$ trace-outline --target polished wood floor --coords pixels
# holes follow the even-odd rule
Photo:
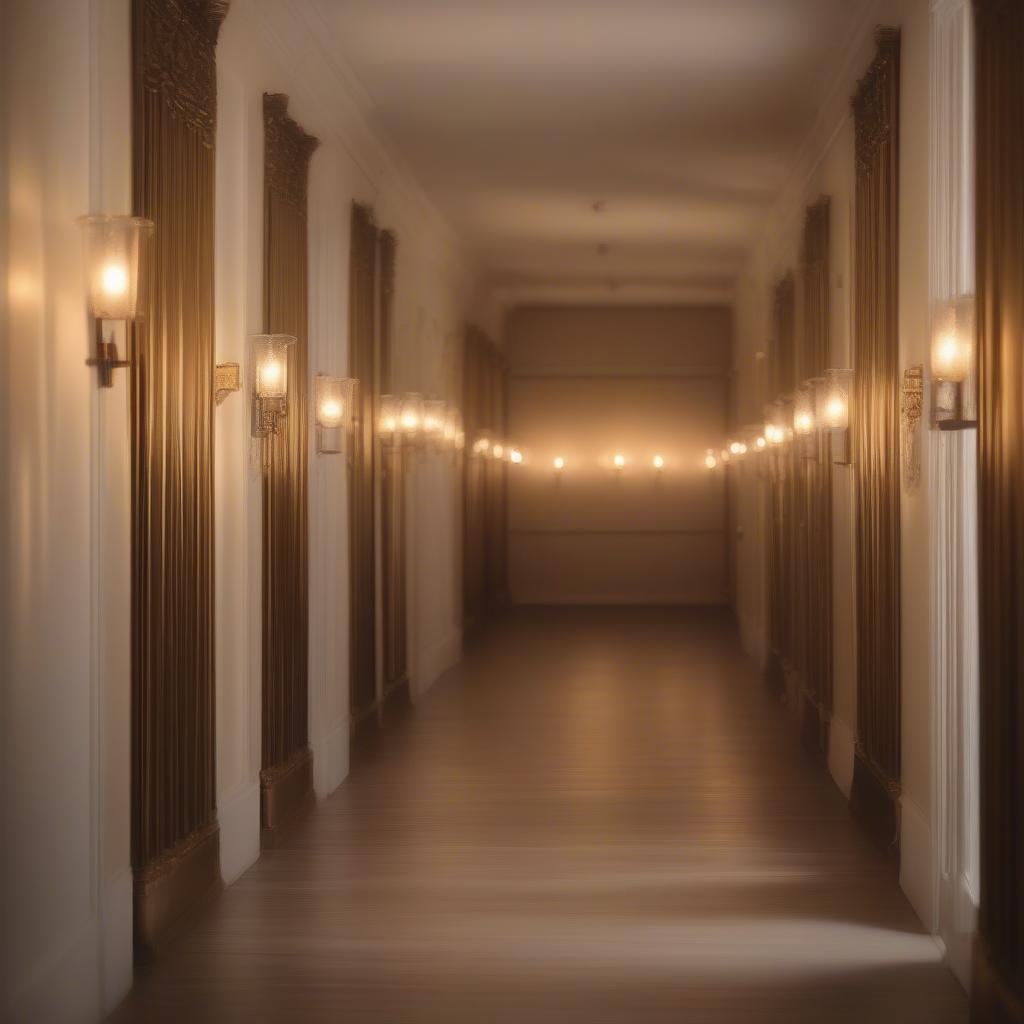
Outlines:
[[[898,888],[894,870],[851,823],[846,804],[823,771],[803,758],[786,712],[766,699],[723,613],[610,609],[516,612],[491,630],[419,706],[358,755],[348,781],[209,908],[161,962],[142,975],[116,1022],[420,1022],[489,1024],[559,1022],[947,1024],[966,1021],[966,999]]]

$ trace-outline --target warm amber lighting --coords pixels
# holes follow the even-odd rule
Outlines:
[[[505,449],[502,443],[498,442],[493,445],[491,450],[491,454],[493,458],[500,460],[504,457]]]
[[[342,403],[334,399],[327,399],[320,406],[318,416],[318,421],[320,425],[326,428],[334,428],[340,425],[343,413],[343,408]]]
[[[288,348],[295,343],[295,338],[289,335],[270,334],[252,336],[251,340],[255,370],[255,392],[257,399],[266,401],[284,399],[287,395]]]
[[[355,391],[357,383],[354,379],[335,377],[318,373],[314,380],[314,402],[317,431],[317,450],[319,454],[340,454],[343,448],[346,433],[352,424],[355,401]]]
[[[523,463],[523,456],[522,452],[519,448],[513,447],[509,453],[509,461],[513,464],[518,465]]]
[[[767,441],[765,436],[760,435],[756,437],[754,444],[758,450],[763,450],[767,445]]]
[[[556,456],[553,461],[553,467],[556,472],[561,472],[565,467],[565,459],[560,456]]]
[[[712,449],[708,449],[704,458],[704,466],[709,470],[715,469],[718,464],[718,460]]]
[[[143,218],[109,215],[92,215],[79,218],[78,222],[83,231],[85,263],[89,286],[89,302],[91,315],[99,320],[133,320],[141,316],[140,274],[145,247],[154,230],[154,223]]]
[[[111,263],[104,267],[101,273],[100,282],[104,295],[110,299],[116,299],[121,297],[126,293],[128,286],[128,272],[124,265],[117,263]]]
[[[622,469],[625,465],[625,457],[621,454],[615,454],[613,458],[613,463],[616,469]]]
[[[659,471],[664,468],[664,461],[663,457],[659,453],[652,458],[652,464],[654,469]]]
[[[390,440],[397,430],[400,413],[400,405],[395,396],[388,394],[383,394],[380,399],[380,405],[378,417],[378,430],[385,440]]]
[[[731,441],[728,446],[728,451],[731,457],[741,457],[747,453],[747,445],[741,441]]]
[[[800,385],[796,393],[793,416],[793,428],[796,434],[802,436],[809,436],[815,428],[815,383],[809,381]]]
[[[424,420],[424,403],[422,397],[419,393],[411,392],[402,396],[398,421],[398,428],[404,440],[412,442],[418,439]]]
[[[824,428],[831,430],[846,430],[849,425],[849,410],[852,387],[853,369],[828,369],[823,382],[819,388],[819,406]]]

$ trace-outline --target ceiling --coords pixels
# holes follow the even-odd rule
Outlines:
[[[475,251],[494,286],[600,288],[682,285],[700,289],[731,288],[773,198],[783,185],[816,113],[821,89],[865,5],[863,0],[310,0],[327,30],[323,42],[352,72],[369,97],[372,125],[409,166],[430,198]]]

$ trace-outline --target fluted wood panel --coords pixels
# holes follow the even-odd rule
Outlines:
[[[877,31],[877,54],[853,98],[856,138],[854,328],[855,380],[853,418],[856,507],[857,650],[857,753],[852,802],[895,846],[900,773],[900,477],[898,327],[898,227],[900,40],[898,29],[882,28]]]
[[[507,549],[506,504],[507,465],[503,461],[472,453],[472,445],[485,429],[502,438],[505,428],[507,372],[503,357],[490,340],[476,328],[468,327],[464,345],[463,368],[463,417],[467,440],[467,453],[464,466],[463,565],[464,588],[463,603],[465,624],[468,630],[483,621],[489,611],[504,604],[507,599]]]
[[[832,512],[830,436],[818,431],[809,439],[798,463],[799,481],[800,523],[797,535],[799,548],[800,626],[798,669],[804,700],[805,736],[823,752],[828,750],[828,724],[832,709]],[[803,327],[797,354],[797,376],[803,381],[822,377],[829,361],[830,325],[829,283],[830,202],[826,196],[807,208],[803,236],[801,276]]]
[[[371,712],[377,703],[376,660],[376,545],[374,484],[377,375],[376,366],[378,230],[369,207],[353,203],[351,219],[349,307],[350,311],[349,374],[360,381],[357,415],[353,428],[350,491],[350,707],[353,723],[357,724]]]
[[[796,521],[798,500],[795,445],[785,444],[777,447],[771,454],[770,467],[767,564],[769,648],[766,669],[766,684],[773,693],[782,694],[793,677],[796,653],[795,632],[799,625],[797,578],[797,540]],[[773,335],[770,348],[770,377],[775,395],[791,397],[795,384],[796,362],[796,305],[795,282],[792,273],[787,273],[776,285],[773,298]]]
[[[381,450],[381,491],[383,646],[385,696],[407,685],[406,539],[404,454],[401,445],[384,445]],[[393,370],[393,311],[396,265],[396,240],[393,231],[381,231],[379,241],[380,298],[380,390],[384,393],[394,393],[395,381]]]
[[[131,380],[132,496],[132,861],[134,870],[136,941],[145,947],[157,944],[173,919],[219,879],[215,798],[213,608],[213,444],[214,145],[216,106],[215,45],[227,4],[197,0],[133,0],[133,206],[136,214],[154,220],[157,226],[149,257],[142,269],[146,319],[134,326]]]
[[[976,247],[978,302],[978,486],[980,670],[980,902],[971,1017],[978,1024],[1020,1024],[1024,1019],[1024,673],[1024,357],[1024,9],[1022,0],[976,0]]]
[[[308,744],[308,646],[309,624],[308,569],[308,284],[307,189],[309,162],[317,142],[287,115],[287,97],[277,94],[264,95],[265,160],[265,204],[264,291],[266,331],[293,335],[297,342],[288,349],[288,409],[277,433],[265,439],[269,449],[263,486],[262,787],[263,828],[276,828],[311,791],[311,755]]]

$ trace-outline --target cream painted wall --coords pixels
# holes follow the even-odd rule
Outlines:
[[[851,329],[851,232],[853,201],[853,126],[847,100],[873,57],[873,25],[892,24],[902,26],[901,93],[899,315],[900,369],[927,361],[928,314],[929,84],[929,5],[927,0],[880,0],[870,5],[837,70],[833,87],[822,99],[819,117],[789,186],[774,210],[737,292],[736,398],[738,423],[757,421],[761,413],[753,393],[756,353],[766,349],[771,330],[770,299],[772,285],[785,270],[799,266],[800,233],[805,205],[823,194],[831,195],[832,365],[849,365]],[[917,488],[901,490],[902,777],[901,884],[927,927],[935,926],[935,882],[931,833],[931,668],[928,471],[934,435],[926,427],[920,431],[922,478]],[[836,466],[833,471],[834,664],[835,698],[829,765],[839,787],[848,794],[851,783],[856,716],[856,676],[852,468]],[[745,645],[754,657],[764,658],[763,545],[754,555],[738,562],[737,612]],[[739,516],[748,524],[764,515],[760,488],[738,494]]]
[[[348,282],[351,202],[372,204],[379,224],[398,236],[394,339],[396,387],[454,399],[455,359],[465,321],[472,316],[477,290],[474,266],[443,222],[368,129],[351,95],[351,84],[310,45],[308,27],[272,4],[234,5],[223,27],[218,52],[217,269],[217,358],[246,364],[245,335],[262,330],[263,158],[262,94],[269,91],[289,94],[291,115],[321,142],[311,161],[309,192],[310,305],[309,373],[345,374],[348,360]],[[217,410],[217,506],[218,796],[224,879],[232,881],[259,856],[261,485],[258,445],[250,439],[247,399],[234,395]],[[348,771],[348,474],[346,457],[316,455],[315,432],[311,425],[309,497],[310,616],[310,740],[314,755],[314,787],[321,798],[337,787]],[[458,478],[453,460],[422,452],[410,462],[408,492],[409,658],[413,696],[420,696],[461,655]]]
[[[726,307],[528,307],[512,312],[506,326],[506,350],[510,368],[508,434],[523,449],[526,462],[509,470],[509,564],[511,596],[514,602],[537,604],[716,604],[728,601],[724,476],[702,468],[704,450],[720,441],[726,423],[732,318]],[[567,460],[564,472],[556,477],[551,462],[559,454]],[[628,459],[621,473],[611,463],[616,451]],[[666,465],[658,474],[650,461],[658,453]]]
[[[85,360],[91,353],[77,216],[90,211],[129,212],[129,29],[127,0],[8,0],[0,10],[3,221],[2,367],[0,385],[2,511],[0,635],[0,887],[0,1019],[14,1021],[91,1021],[116,1004],[131,983],[131,882],[129,844],[129,572],[128,429],[126,376],[118,373],[112,390],[101,392]]]

